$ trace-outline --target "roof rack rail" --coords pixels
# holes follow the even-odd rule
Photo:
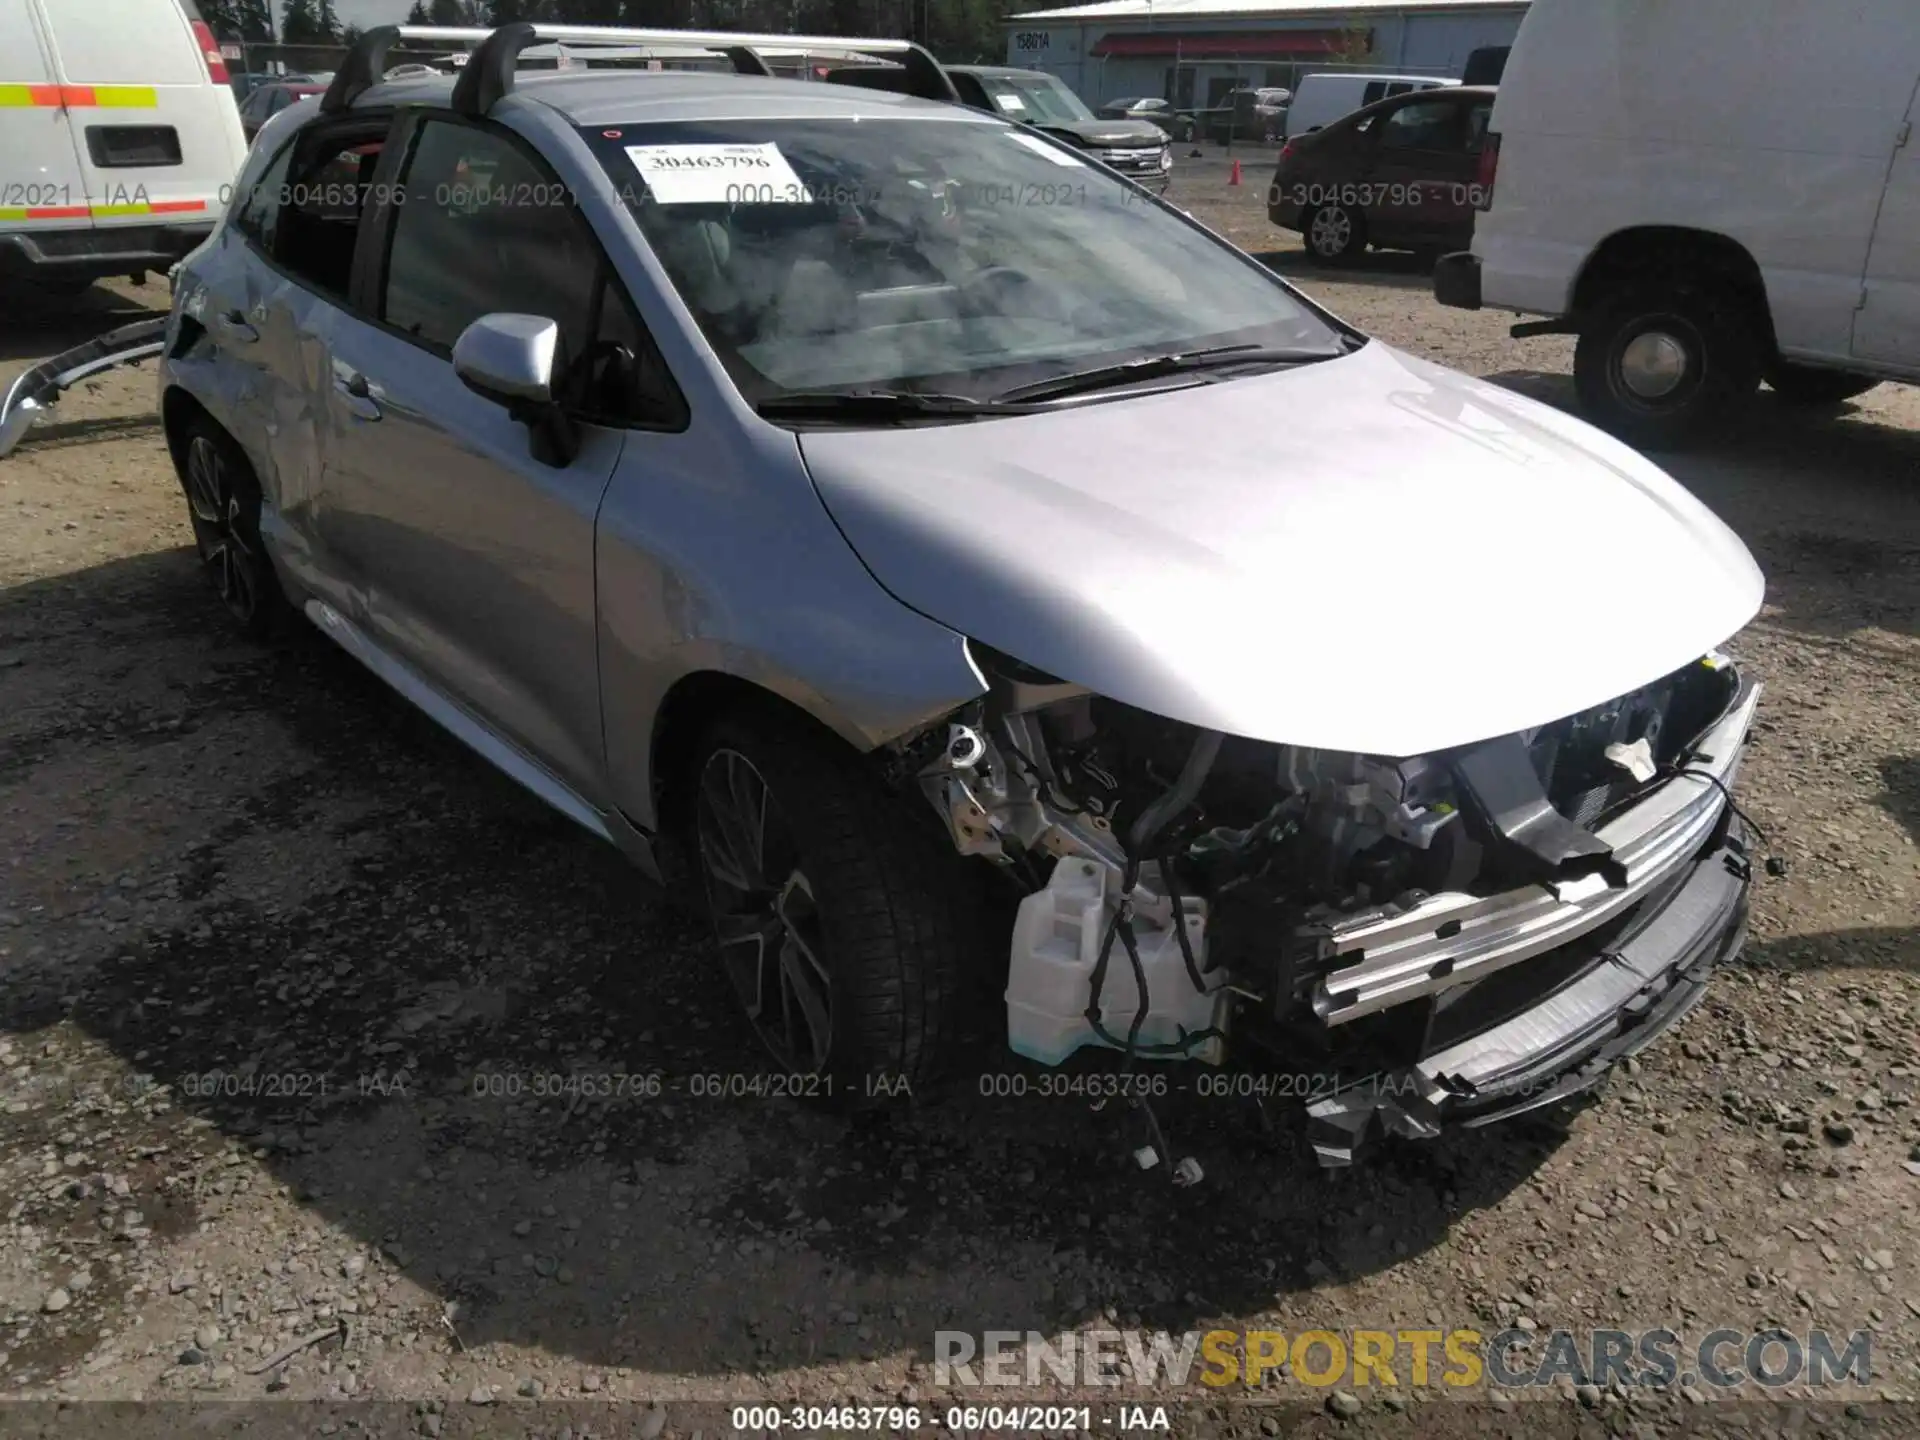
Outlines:
[[[517,22],[494,28],[401,25],[375,27],[357,38],[320,103],[323,114],[341,111],[382,78],[387,53],[402,41],[471,42],[476,45],[454,86],[453,108],[463,114],[481,116],[512,91],[520,52],[535,44],[550,42],[562,45],[649,45],[708,50],[727,57],[737,73],[767,77],[772,71],[758,51],[795,49],[894,59],[907,70],[908,94],[959,104],[961,97],[937,59],[921,45],[901,39],[765,34]]]
[[[324,94],[320,106],[321,113],[336,113],[349,107],[360,94],[380,82],[384,73],[387,55],[395,45],[403,40],[482,43],[493,33],[491,29],[472,27],[384,25],[369,29],[354,42]]]

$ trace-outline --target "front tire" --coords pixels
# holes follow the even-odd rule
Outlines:
[[[1367,244],[1364,218],[1359,212],[1338,204],[1328,204],[1319,207],[1308,215],[1303,228],[1307,249],[1316,259],[1329,264],[1345,264],[1364,252]]]
[[[980,955],[980,932],[961,859],[933,826],[909,824],[911,813],[850,750],[777,717],[747,713],[724,718],[706,734],[692,776],[692,845],[714,927],[718,969],[763,1046],[781,1069],[824,1082],[807,1092],[839,1109],[861,1108],[933,1083],[949,1070],[961,1045]]]
[[[1877,387],[1880,381],[1875,377],[1782,362],[1768,378],[1771,387],[1782,403],[1799,407],[1814,408],[1834,406],[1856,398]]]
[[[259,533],[263,495],[249,463],[236,441],[203,415],[189,422],[178,453],[179,475],[187,501],[199,560],[212,588],[238,629],[254,640],[271,638],[291,611]]]
[[[1626,293],[1601,305],[1582,323],[1575,358],[1575,385],[1589,418],[1617,436],[1644,449],[1674,449],[1698,439],[1722,423],[1757,390],[1760,374],[1751,328],[1735,303],[1702,291]]]

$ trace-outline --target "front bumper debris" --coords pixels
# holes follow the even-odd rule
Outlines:
[[[0,398],[0,459],[9,454],[32,426],[74,383],[104,370],[155,357],[164,349],[167,317],[161,316],[113,330],[26,370],[16,377]]]
[[[1316,1008],[1330,1026],[1414,999],[1453,1010],[1424,1056],[1408,1066],[1347,1086],[1308,1107],[1310,1138],[1322,1166],[1344,1166],[1376,1132],[1428,1139],[1447,1126],[1476,1127],[1562,1101],[1597,1086],[1614,1064],[1650,1043],[1698,1004],[1712,968],[1735,955],[1745,940],[1750,869],[1744,827],[1728,800],[1760,693],[1750,683],[1697,746],[1688,768],[1598,831],[1624,867],[1624,884],[1596,874],[1570,883],[1528,887],[1496,897],[1439,896],[1398,917],[1361,917],[1327,941],[1356,962],[1329,975],[1316,992]],[[1509,968],[1527,962],[1549,968],[1537,995],[1524,992],[1531,973]]]
[[[1686,1015],[1701,999],[1713,968],[1737,954],[1745,939],[1750,872],[1744,828],[1730,811],[1723,814],[1713,839],[1679,879],[1645,902],[1616,937],[1597,948],[1584,968],[1531,1007],[1474,1035],[1454,1041],[1408,1067],[1329,1096],[1308,1108],[1310,1140],[1323,1167],[1350,1165],[1358,1149],[1376,1132],[1429,1139],[1448,1126],[1474,1128],[1569,1099],[1596,1086],[1617,1062],[1642,1049]]]
[[[1726,810],[1761,692],[1751,681],[1695,747],[1693,759],[1682,772],[1595,832],[1625,875],[1621,885],[1600,874],[1527,886],[1487,898],[1452,892],[1434,896],[1403,912],[1370,911],[1328,926],[1320,941],[1321,956],[1338,964],[1314,989],[1314,1011],[1327,1026],[1337,1026],[1412,1000],[1462,986],[1565,945],[1626,914],[1661,891],[1693,862]]]

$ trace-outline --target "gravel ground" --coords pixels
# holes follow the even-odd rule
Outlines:
[[[0,470],[0,1394],[31,1400],[392,1400],[338,1420],[380,1433],[461,1434],[535,1396],[541,1425],[647,1435],[719,1422],[696,1401],[944,1404],[928,1364],[935,1329],[1438,1327],[1871,1329],[1874,1380],[1832,1424],[1863,1427],[1920,1386],[1920,1085],[1920,395],[1886,386],[1824,421],[1760,410],[1747,433],[1671,468],[1747,540],[1769,576],[1768,608],[1735,647],[1770,685],[1742,799],[1787,870],[1756,885],[1751,944],[1691,1019],[1578,1112],[1383,1152],[1348,1174],[1318,1173],[1289,1129],[1218,1101],[1170,1106],[1165,1120],[1208,1177],[1185,1191],[1131,1167],[1132,1119],[1070,1100],[983,1098],[972,1084],[897,1119],[843,1124],[768,1098],[701,1096],[695,1076],[759,1068],[704,967],[701,933],[619,861],[494,775],[315,636],[264,648],[230,639],[195,570],[145,371],[109,374],[69,398]],[[1176,199],[1371,334],[1557,403],[1569,400],[1567,341],[1508,339],[1505,317],[1442,311],[1402,256],[1322,273],[1264,220],[1262,151],[1234,190],[1221,156],[1182,161]],[[1179,1415],[1191,1432],[1518,1433],[1514,1413],[1402,1394],[1325,1397],[1281,1381],[1297,1408]],[[1663,1433],[1735,1419],[1720,1403],[1593,1394],[1526,1406],[1526,1433]],[[153,283],[7,316],[0,376],[165,301]],[[1632,556],[1589,556],[1567,535],[1567,575],[1592,604],[1632,577]],[[558,1073],[661,1075],[658,1095],[541,1093]],[[1418,557],[1431,585],[1487,556]],[[1412,557],[1370,555],[1355,545],[1355,585]]]

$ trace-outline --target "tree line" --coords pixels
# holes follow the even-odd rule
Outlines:
[[[753,32],[905,37],[926,45],[942,58],[955,63],[999,59],[1004,53],[999,0],[850,0],[413,0],[406,23],[463,26],[497,25],[522,20],[660,28],[696,28]],[[218,39],[294,45],[351,44],[359,30],[340,22],[333,0],[283,0],[277,35],[270,0],[198,0],[198,9]]]

